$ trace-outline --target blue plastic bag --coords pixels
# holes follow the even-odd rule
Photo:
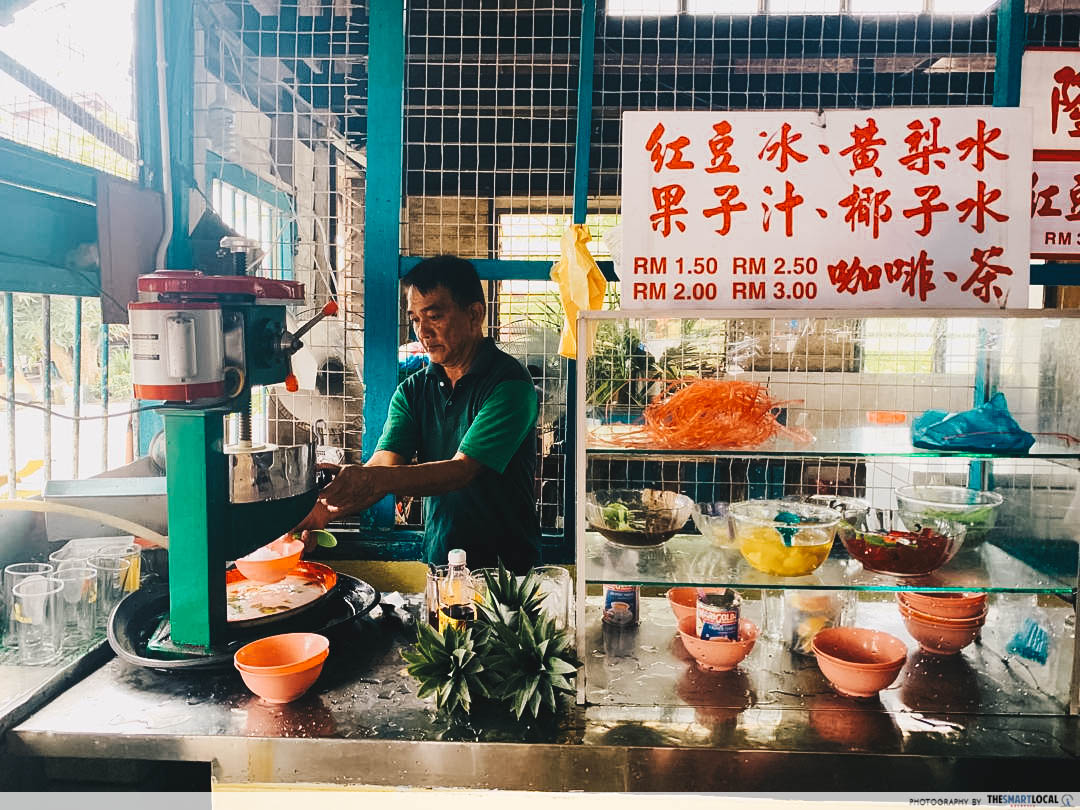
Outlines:
[[[917,448],[946,450],[1026,452],[1035,442],[1034,436],[1021,428],[1009,412],[1004,394],[998,391],[987,403],[973,409],[958,413],[930,410],[917,417],[912,424],[912,444]]]

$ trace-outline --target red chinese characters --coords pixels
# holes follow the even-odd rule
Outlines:
[[[975,265],[974,270],[961,286],[962,291],[969,291],[977,298],[984,303],[990,303],[991,293],[997,301],[1002,301],[1005,291],[996,283],[999,276],[1013,276],[1012,269],[1002,264],[996,264],[991,261],[1003,255],[1003,248],[999,246],[992,246],[987,249],[975,248],[970,258]],[[946,278],[953,282],[957,282],[958,276],[953,272],[947,270],[944,274]]]
[[[935,289],[932,269],[933,261],[923,249],[919,255],[908,258],[899,258],[879,264],[865,265],[859,256],[853,257],[851,261],[843,260],[827,266],[829,280],[837,292],[854,294],[881,289],[883,277],[890,285],[901,281],[901,292],[925,302],[929,292]]]
[[[975,217],[970,226],[978,233],[983,233],[986,225],[986,218],[989,217],[998,222],[1003,222],[1009,219],[1008,215],[992,210],[989,206],[1003,195],[1000,189],[992,189],[988,191],[985,181],[979,179],[975,197],[963,200],[956,207],[961,213],[959,221],[963,223],[974,213]]]
[[[704,210],[703,214],[707,219],[718,215],[721,216],[720,226],[714,230],[722,236],[730,232],[732,213],[747,210],[747,205],[743,202],[735,200],[740,191],[737,185],[725,185],[712,189],[721,202],[718,206]]]
[[[956,144],[960,160],[965,160],[974,152],[975,158],[972,165],[979,171],[984,171],[987,156],[1004,161],[1009,157],[1006,153],[997,151],[990,147],[991,143],[999,138],[1002,131],[997,127],[987,130],[985,121],[978,118],[976,135],[962,140]]]
[[[1062,210],[1054,205],[1054,199],[1061,189],[1055,184],[1051,184],[1042,189],[1038,188],[1039,175],[1033,171],[1032,176],[1031,211],[1031,217],[1056,216],[1061,215]]]
[[[670,236],[672,224],[681,232],[686,231],[686,224],[679,217],[688,213],[687,209],[681,205],[686,190],[679,184],[671,184],[652,189],[655,212],[650,217],[650,222],[654,231],[659,231],[664,238]]]
[[[790,123],[783,123],[779,133],[769,134],[765,132],[759,132],[760,137],[766,138],[766,143],[758,154],[758,158],[771,162],[775,160],[777,170],[782,173],[788,170],[789,160],[801,163],[807,161],[807,156],[794,148],[793,144],[803,137],[801,133],[793,133]]]
[[[876,121],[872,118],[868,118],[866,126],[861,127],[855,124],[851,133],[854,143],[838,153],[843,156],[851,156],[853,168],[848,171],[852,176],[858,171],[871,169],[878,178],[883,174],[876,164],[880,154],[877,148],[886,144],[885,139],[877,137],[878,129]]]
[[[1051,111],[1051,133],[1056,134],[1059,127],[1060,115],[1064,113],[1072,127],[1066,133],[1071,137],[1080,138],[1080,74],[1072,67],[1067,65],[1054,72],[1054,79],[1057,84],[1051,91],[1050,103]]]
[[[853,184],[851,193],[840,200],[839,205],[847,210],[844,216],[844,221],[850,224],[853,234],[857,225],[870,227],[873,238],[878,238],[880,224],[889,221],[892,215],[892,209],[886,202],[891,193],[889,189],[876,191],[871,187],[860,187]]]
[[[918,186],[914,189],[915,193],[920,199],[920,205],[902,210],[903,217],[910,218],[921,216],[923,221],[920,227],[916,229],[916,233],[922,236],[930,235],[932,228],[932,218],[934,214],[947,211],[949,206],[942,202],[936,202],[942,193],[940,187],[935,185]]]
[[[1070,213],[1066,214],[1065,219],[1072,222],[1080,221],[1080,174],[1073,176],[1074,185],[1069,192],[1071,209]]]
[[[690,143],[690,139],[685,136],[679,136],[665,144],[662,141],[665,131],[663,124],[659,122],[651,132],[645,147],[649,152],[652,160],[655,173],[659,173],[666,164],[666,168],[677,170],[693,169],[694,164],[683,157],[683,151]]]
[[[936,156],[950,153],[950,147],[939,145],[939,136],[938,132],[941,122],[937,117],[929,117],[930,127],[927,131],[921,120],[917,119],[910,122],[907,127],[911,133],[903,139],[908,148],[908,153],[899,159],[899,163],[909,170],[928,176],[931,166],[941,169],[945,169],[945,161]]]
[[[704,170],[708,173],[737,173],[741,170],[734,163],[730,150],[734,143],[731,133],[732,129],[730,123],[725,121],[713,125],[714,137],[708,141],[711,157],[710,165]]]
[[[789,181],[785,181],[785,195],[782,201],[775,204],[775,208],[783,213],[785,218],[785,235],[789,237],[793,236],[794,228],[794,209],[805,201],[803,195],[796,193],[794,185]],[[767,203],[762,203],[763,214],[762,227],[765,232],[769,232],[771,220],[771,210]],[[772,186],[765,186],[763,190],[766,194],[773,195]]]

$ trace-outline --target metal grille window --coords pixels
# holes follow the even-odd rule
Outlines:
[[[0,9],[0,136],[123,177],[135,179],[138,166],[137,136],[131,70],[134,45],[134,0],[43,0],[31,4],[17,3],[6,6],[26,6],[13,12]]]

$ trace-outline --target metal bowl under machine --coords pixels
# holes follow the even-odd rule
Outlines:
[[[226,643],[226,562],[246,554],[279,536],[298,523],[313,506],[316,494],[314,444],[281,446],[251,442],[251,386],[285,383],[287,389],[296,390],[289,357],[303,346],[299,339],[319,320],[338,311],[334,300],[294,334],[286,331],[286,306],[304,303],[304,284],[244,275],[211,276],[195,271],[161,271],[138,278],[138,300],[129,305],[132,375],[137,399],[163,401],[169,543],[169,632],[154,650],[163,656],[208,652]],[[226,443],[226,421],[234,413],[239,422],[235,443]]]

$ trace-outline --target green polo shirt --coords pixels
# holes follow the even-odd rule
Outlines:
[[[451,459],[459,451],[484,465],[475,478],[461,489],[424,499],[424,561],[445,565],[449,549],[464,548],[469,568],[492,567],[500,560],[509,568],[521,573],[537,562],[540,531],[535,505],[535,487],[537,399],[531,376],[516,359],[498,349],[493,340],[485,337],[467,373],[452,387],[442,367],[435,363],[403,380],[393,395],[384,429],[377,447],[423,463]]]

